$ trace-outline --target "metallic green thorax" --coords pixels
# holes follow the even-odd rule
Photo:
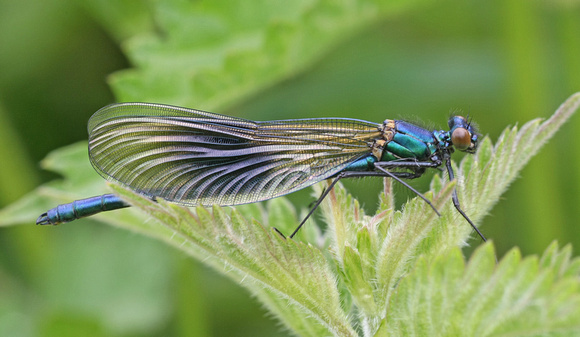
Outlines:
[[[424,129],[406,122],[394,120],[386,120],[383,124],[383,140],[377,141],[375,146],[382,147],[382,152],[376,151],[372,153],[382,161],[393,161],[403,159],[415,159],[418,161],[425,161],[431,159],[431,156],[437,152],[439,141],[435,136],[435,133]]]
[[[467,119],[461,116],[452,116],[449,121],[449,131],[430,131],[410,123],[402,121],[386,119],[379,129],[381,135],[381,139],[376,139],[372,145],[372,155],[378,161],[385,162],[402,161],[411,159],[420,162],[429,162],[441,163],[443,152],[450,154],[456,149],[470,153],[474,152],[477,146],[478,140],[478,136],[473,126],[469,123]]]

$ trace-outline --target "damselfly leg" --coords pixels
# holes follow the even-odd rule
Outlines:
[[[412,167],[414,172],[391,172],[382,167],[391,165],[384,165],[380,162],[375,163],[375,168],[379,171],[369,171],[365,172],[351,171],[344,171],[340,173],[334,178],[330,184],[323,192],[309,212],[288,238],[293,238],[322,202],[338,182],[340,180],[345,178],[366,177],[379,177],[392,178],[406,187],[423,199],[434,211],[439,216],[441,215],[434,206],[426,197],[403,180],[401,179],[411,179],[416,178],[422,175],[424,171],[424,167],[432,167],[433,163],[420,163],[414,162],[410,165],[407,161],[406,165],[399,164],[401,165],[394,165],[399,168],[407,168]]]
[[[424,173],[425,168],[432,167],[437,167],[441,164],[430,162],[422,162],[409,161],[405,162],[378,162],[374,164],[377,171],[364,172],[346,171],[339,173],[332,181],[329,186],[325,189],[312,208],[288,238],[293,238],[330,192],[339,180],[346,178],[363,177],[379,177],[392,178],[410,190],[426,202],[434,211],[438,216],[442,216],[431,202],[422,194],[402,179],[411,179],[419,177]],[[484,242],[487,241],[485,237],[461,208],[456,189],[452,193],[452,200],[455,208],[472,227]],[[445,163],[448,173],[450,182],[455,178],[449,158],[445,158]],[[391,172],[385,168],[403,168],[411,170],[411,172]],[[282,235],[280,231],[276,229],[277,232]]]

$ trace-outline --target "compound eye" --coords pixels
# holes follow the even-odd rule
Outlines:
[[[466,129],[461,127],[458,127],[452,132],[451,139],[452,142],[455,147],[456,148],[461,151],[467,150],[471,145],[471,136],[470,132]]]

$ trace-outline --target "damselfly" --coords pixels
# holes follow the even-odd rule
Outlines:
[[[445,164],[450,180],[455,179],[449,156],[455,149],[474,154],[478,144],[478,134],[469,121],[461,116],[453,116],[448,120],[449,131],[430,131],[407,122],[388,119],[380,124],[355,119],[339,118],[320,118],[266,121],[258,122],[196,110],[159,104],[137,103],[122,103],[107,106],[96,112],[88,122],[90,162],[100,175],[109,180],[115,181],[142,195],[154,199],[158,197],[182,205],[237,205],[267,200],[299,190],[328,178],[334,179],[302,222],[290,237],[294,235],[337,182],[342,178],[371,176],[394,178],[419,195],[439,214],[426,198],[402,180],[420,177],[427,168],[437,168]],[[36,223],[42,225],[55,225],[102,212],[130,206],[112,193],[57,206],[41,215]],[[451,198],[455,207],[485,242],[484,237],[460,207],[456,191]]]

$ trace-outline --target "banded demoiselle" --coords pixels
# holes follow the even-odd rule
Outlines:
[[[158,197],[182,205],[237,205],[272,199],[304,188],[329,178],[334,179],[307,216],[290,237],[294,235],[337,182],[342,178],[375,176],[394,178],[419,195],[439,214],[426,198],[402,180],[419,177],[429,168],[438,168],[444,163],[451,181],[455,178],[449,158],[454,149],[474,154],[478,144],[478,135],[473,125],[463,116],[453,116],[448,120],[449,131],[430,131],[405,121],[388,119],[379,124],[362,120],[342,118],[321,118],[263,121],[254,121],[186,108],[151,103],[122,103],[106,106],[95,113],[88,122],[90,160],[97,172],[106,179],[119,183],[142,195],[154,199]],[[106,211],[130,206],[112,193],[57,206],[41,215],[36,223],[42,225],[55,225]],[[452,199],[455,207],[485,242],[485,238],[461,208],[455,190]]]

